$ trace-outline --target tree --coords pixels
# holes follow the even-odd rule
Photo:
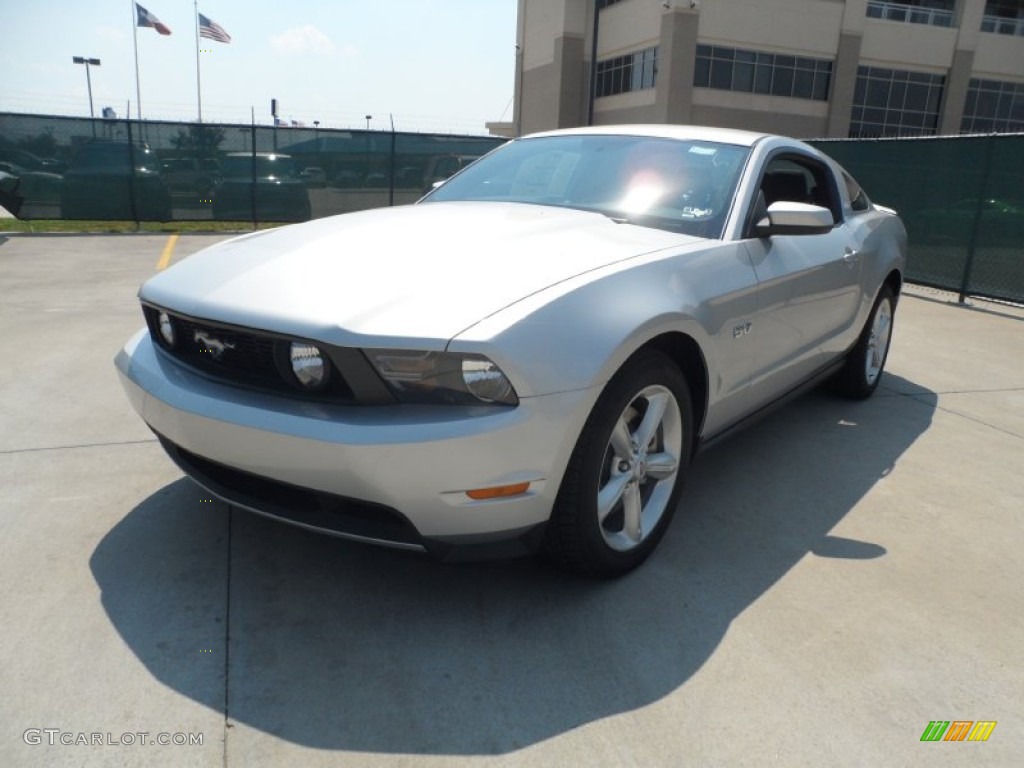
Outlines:
[[[58,154],[58,143],[53,134],[53,129],[48,127],[40,133],[30,137],[23,138],[18,142],[18,146],[25,150],[42,157],[56,157]]]
[[[219,146],[224,142],[226,137],[223,128],[214,126],[192,125],[186,130],[181,128],[176,135],[169,140],[171,144],[182,153],[200,158],[214,157],[217,155]]]

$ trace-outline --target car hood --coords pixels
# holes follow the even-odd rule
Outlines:
[[[342,345],[399,346],[413,339],[436,349],[465,329],[521,299],[560,282],[635,256],[700,242],[694,237],[615,222],[599,214],[561,208],[497,202],[443,202],[351,213],[275,230],[250,234],[215,245],[188,258],[143,284],[141,299],[198,318],[286,333]]]

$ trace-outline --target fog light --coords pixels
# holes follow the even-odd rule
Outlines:
[[[174,325],[169,315],[165,312],[160,312],[158,318],[158,324],[161,337],[167,346],[173,348],[176,340]]]
[[[300,342],[293,342],[290,347],[290,360],[292,371],[296,379],[303,387],[313,390],[321,388],[326,382],[328,372],[326,360],[320,349],[316,346]]]

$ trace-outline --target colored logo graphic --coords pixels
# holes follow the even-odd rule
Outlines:
[[[998,721],[930,721],[919,741],[987,741]]]

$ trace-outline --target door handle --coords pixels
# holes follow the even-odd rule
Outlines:
[[[843,260],[845,263],[851,266],[857,263],[860,258],[860,252],[850,248],[846,247],[844,251]]]

